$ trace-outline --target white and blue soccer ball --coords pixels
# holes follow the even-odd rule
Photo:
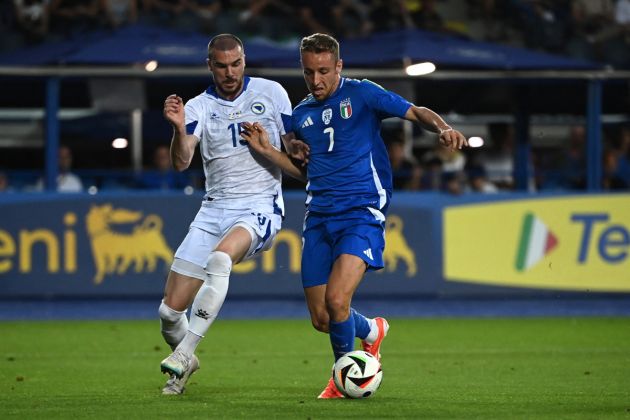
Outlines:
[[[355,399],[371,397],[380,386],[382,379],[381,363],[371,354],[361,350],[357,350],[345,354],[337,360],[333,367],[333,378],[336,386],[346,397]]]

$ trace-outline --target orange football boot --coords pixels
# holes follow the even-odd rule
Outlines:
[[[329,399],[344,398],[344,396],[337,388],[332,377],[331,377],[327,385],[323,391],[319,394],[318,399]]]
[[[363,340],[361,342],[363,350],[373,355],[380,361],[381,357],[380,352],[380,347],[384,338],[387,334],[389,329],[389,325],[386,319],[379,317],[373,318],[376,323],[378,328],[378,336],[374,343],[370,344]]]

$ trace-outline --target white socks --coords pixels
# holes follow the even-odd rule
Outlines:
[[[194,353],[202,337],[197,335],[189,330],[177,347],[177,349],[190,356]]]
[[[162,301],[158,310],[160,318],[161,328],[161,332],[165,340],[171,349],[175,349],[185,336],[188,329],[188,320],[185,313],[187,311],[176,311],[168,306]]]
[[[187,333],[177,348],[185,354],[190,356],[194,353],[199,342],[216,318],[224,302],[227,293],[229,282],[229,277],[232,266],[232,261],[228,254],[220,251],[213,251],[209,257],[205,269],[208,276],[194,299],[191,310],[190,320]]]
[[[372,344],[377,340],[379,332],[378,326],[375,320],[368,317],[368,321],[370,326],[370,331],[368,335],[365,339],[365,340],[368,344]]]

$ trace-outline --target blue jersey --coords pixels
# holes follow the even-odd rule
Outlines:
[[[339,213],[354,208],[366,207],[383,210],[387,207],[392,188],[392,173],[386,148],[380,134],[381,120],[391,117],[403,117],[412,104],[400,96],[384,89],[371,81],[341,78],[338,88],[331,96],[322,101],[317,101],[310,95],[294,108],[292,119],[292,127],[296,137],[309,145],[310,155],[307,167],[307,206],[309,211],[321,213]]]

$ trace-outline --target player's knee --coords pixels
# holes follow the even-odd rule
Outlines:
[[[209,275],[213,275],[226,277],[230,274],[232,266],[232,262],[231,258],[227,253],[220,251],[212,251],[209,256],[207,260],[206,264],[204,268],[205,272]]]
[[[332,293],[326,295],[326,309],[330,318],[335,321],[345,320],[349,315],[350,305],[349,301],[344,294],[338,293]]]
[[[160,319],[166,322],[173,323],[177,322],[183,316],[185,316],[185,311],[178,311],[170,307],[163,301],[162,301],[159,307],[158,311]]]
[[[329,332],[329,318],[326,312],[323,314],[319,314],[311,317],[311,321],[313,326],[316,330],[320,332],[327,333]]]

